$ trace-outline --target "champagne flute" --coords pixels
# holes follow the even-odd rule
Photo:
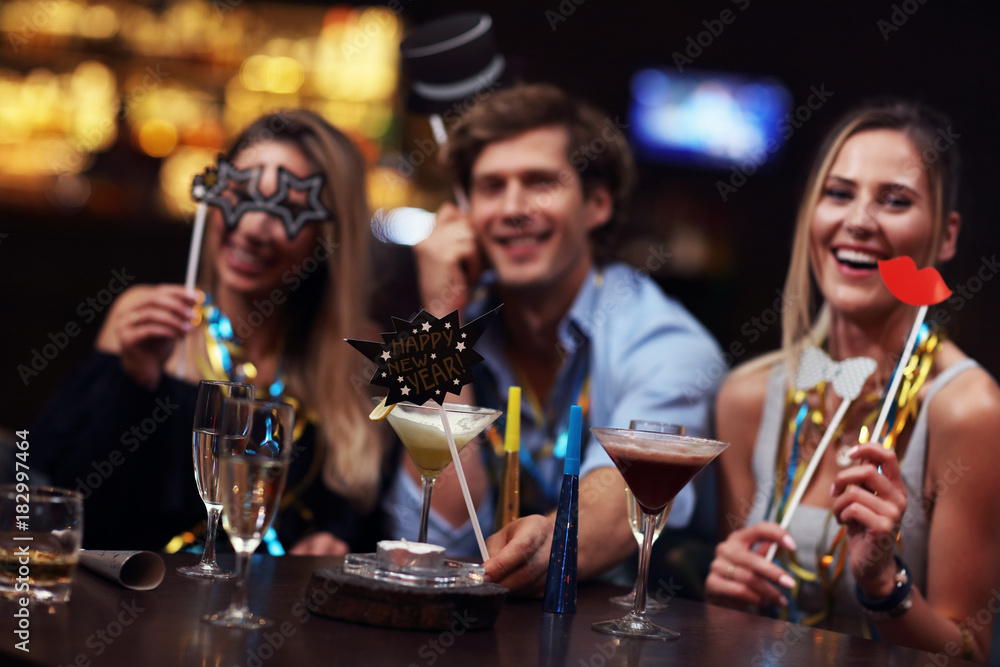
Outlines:
[[[294,409],[289,404],[263,401],[239,401],[251,406],[252,418],[249,437],[237,442],[227,451],[222,452],[220,483],[223,525],[236,552],[237,585],[232,602],[226,609],[203,617],[205,621],[216,625],[246,629],[257,629],[271,625],[272,621],[250,611],[247,598],[251,558],[253,553],[272,524],[285,484],[293,450]]]
[[[642,509],[644,539],[639,561],[639,569],[633,607],[623,618],[595,623],[592,629],[618,636],[664,640],[677,638],[681,634],[650,622],[645,610],[649,557],[652,545],[655,520],[688,482],[727,447],[728,443],[679,435],[627,429],[591,428],[592,432],[607,452],[621,473]]]
[[[641,550],[643,544],[642,517],[641,507],[627,486],[625,492],[631,530]],[[633,430],[647,431],[685,435],[685,426],[670,423],[636,420],[631,420],[629,428]],[[656,517],[653,529],[653,543],[657,540],[666,524],[673,503],[672,499],[661,514]],[[627,609],[633,606],[636,589],[636,583],[630,593],[609,598],[610,603]],[[660,611],[668,606],[655,598],[647,596],[645,607],[647,611]]]
[[[240,383],[203,380],[199,384],[193,428],[193,450],[194,472],[199,493],[207,509],[206,543],[201,559],[196,565],[177,568],[179,573],[189,576],[212,579],[227,579],[235,577],[234,573],[223,569],[216,563],[215,542],[222,506],[219,496],[219,454],[228,449],[232,443],[246,437],[250,422],[249,408],[238,400],[253,399],[254,391],[252,386]]]

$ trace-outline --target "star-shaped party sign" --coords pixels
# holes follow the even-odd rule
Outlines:
[[[378,367],[369,382],[387,389],[386,407],[405,400],[419,405],[431,399],[442,405],[448,392],[458,395],[463,385],[473,382],[472,367],[484,359],[473,347],[498,312],[499,307],[460,327],[457,310],[440,319],[422,310],[410,321],[392,317],[395,331],[381,334],[383,343],[351,339],[347,341]]]
[[[323,174],[319,173],[300,179],[280,165],[278,169],[278,181],[276,191],[269,197],[265,197],[258,191],[262,167],[256,166],[241,170],[220,156],[217,160],[218,167],[209,169],[195,177],[192,187],[192,197],[197,201],[218,207],[222,213],[226,228],[233,229],[237,226],[242,215],[248,211],[261,210],[282,220],[288,239],[294,239],[305,224],[312,221],[328,220],[331,216],[321,202],[320,195],[325,178]],[[307,205],[289,204],[288,195],[292,189],[307,193]],[[234,183],[246,183],[245,189],[230,187]]]

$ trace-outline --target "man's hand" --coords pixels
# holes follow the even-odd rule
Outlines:
[[[526,595],[540,596],[544,589],[548,568],[549,555],[554,527],[554,516],[529,515],[513,521],[487,539],[486,544],[491,557],[484,564],[487,580]]]
[[[414,247],[422,306],[434,316],[441,317],[457,309],[461,311],[469,301],[469,292],[478,279],[481,268],[478,248],[473,229],[466,214],[450,203],[446,203],[438,210],[434,229],[428,237]]]
[[[580,482],[578,529],[578,578],[582,580],[598,575],[612,568],[633,552],[636,546],[628,521],[624,482],[619,472],[613,467],[601,467],[587,474]],[[524,517],[512,522],[490,537],[486,544],[491,557],[484,564],[489,580],[526,595],[538,595],[543,592],[546,580],[555,520],[555,512],[545,516],[535,515]]]

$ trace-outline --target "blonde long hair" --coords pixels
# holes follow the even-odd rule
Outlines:
[[[790,264],[784,288],[785,308],[783,314],[782,348],[780,354],[791,379],[794,375],[802,349],[809,345],[818,345],[826,339],[829,327],[829,313],[826,303],[816,309],[815,297],[818,292],[810,264],[809,249],[809,235],[812,218],[830,171],[841,149],[849,138],[861,132],[882,129],[898,130],[908,137],[921,157],[921,168],[927,173],[933,210],[933,235],[927,256],[914,259],[920,268],[933,264],[948,215],[957,205],[959,159],[957,146],[948,143],[942,151],[934,145],[940,134],[950,131],[950,121],[939,113],[914,103],[895,99],[890,99],[867,104],[847,114],[826,137],[813,165],[797,215]],[[768,355],[768,361],[773,362],[775,357]]]
[[[321,224],[321,242],[329,251],[317,270],[288,293],[289,330],[285,346],[286,381],[290,394],[301,399],[319,415],[317,447],[324,447],[323,479],[327,486],[365,512],[375,505],[384,453],[383,443],[368,418],[369,408],[367,393],[356,391],[352,381],[364,376],[363,358],[342,339],[368,335],[367,312],[369,283],[369,211],[365,191],[365,166],[362,156],[350,139],[315,113],[303,110],[286,110],[265,115],[244,129],[235,139],[226,157],[231,160],[260,143],[275,141],[287,143],[299,149],[326,178],[320,197],[333,218]],[[202,253],[200,281],[205,290],[212,290],[217,279],[213,253]]]

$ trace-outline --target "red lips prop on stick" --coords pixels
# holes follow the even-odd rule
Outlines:
[[[914,323],[886,395],[877,421],[872,431],[872,439],[882,439],[882,429],[892,405],[895,401],[903,370],[915,344],[918,332],[925,318],[928,306],[942,302],[952,294],[935,268],[928,267],[918,270],[913,259],[907,256],[902,256],[879,262],[879,272],[886,286],[895,297],[906,304],[920,307]]]
[[[898,299],[904,303],[915,306],[928,306],[942,302],[952,294],[935,268],[928,267],[918,270],[913,259],[907,256],[902,256],[887,260],[879,261],[878,265],[881,276],[889,291]]]

